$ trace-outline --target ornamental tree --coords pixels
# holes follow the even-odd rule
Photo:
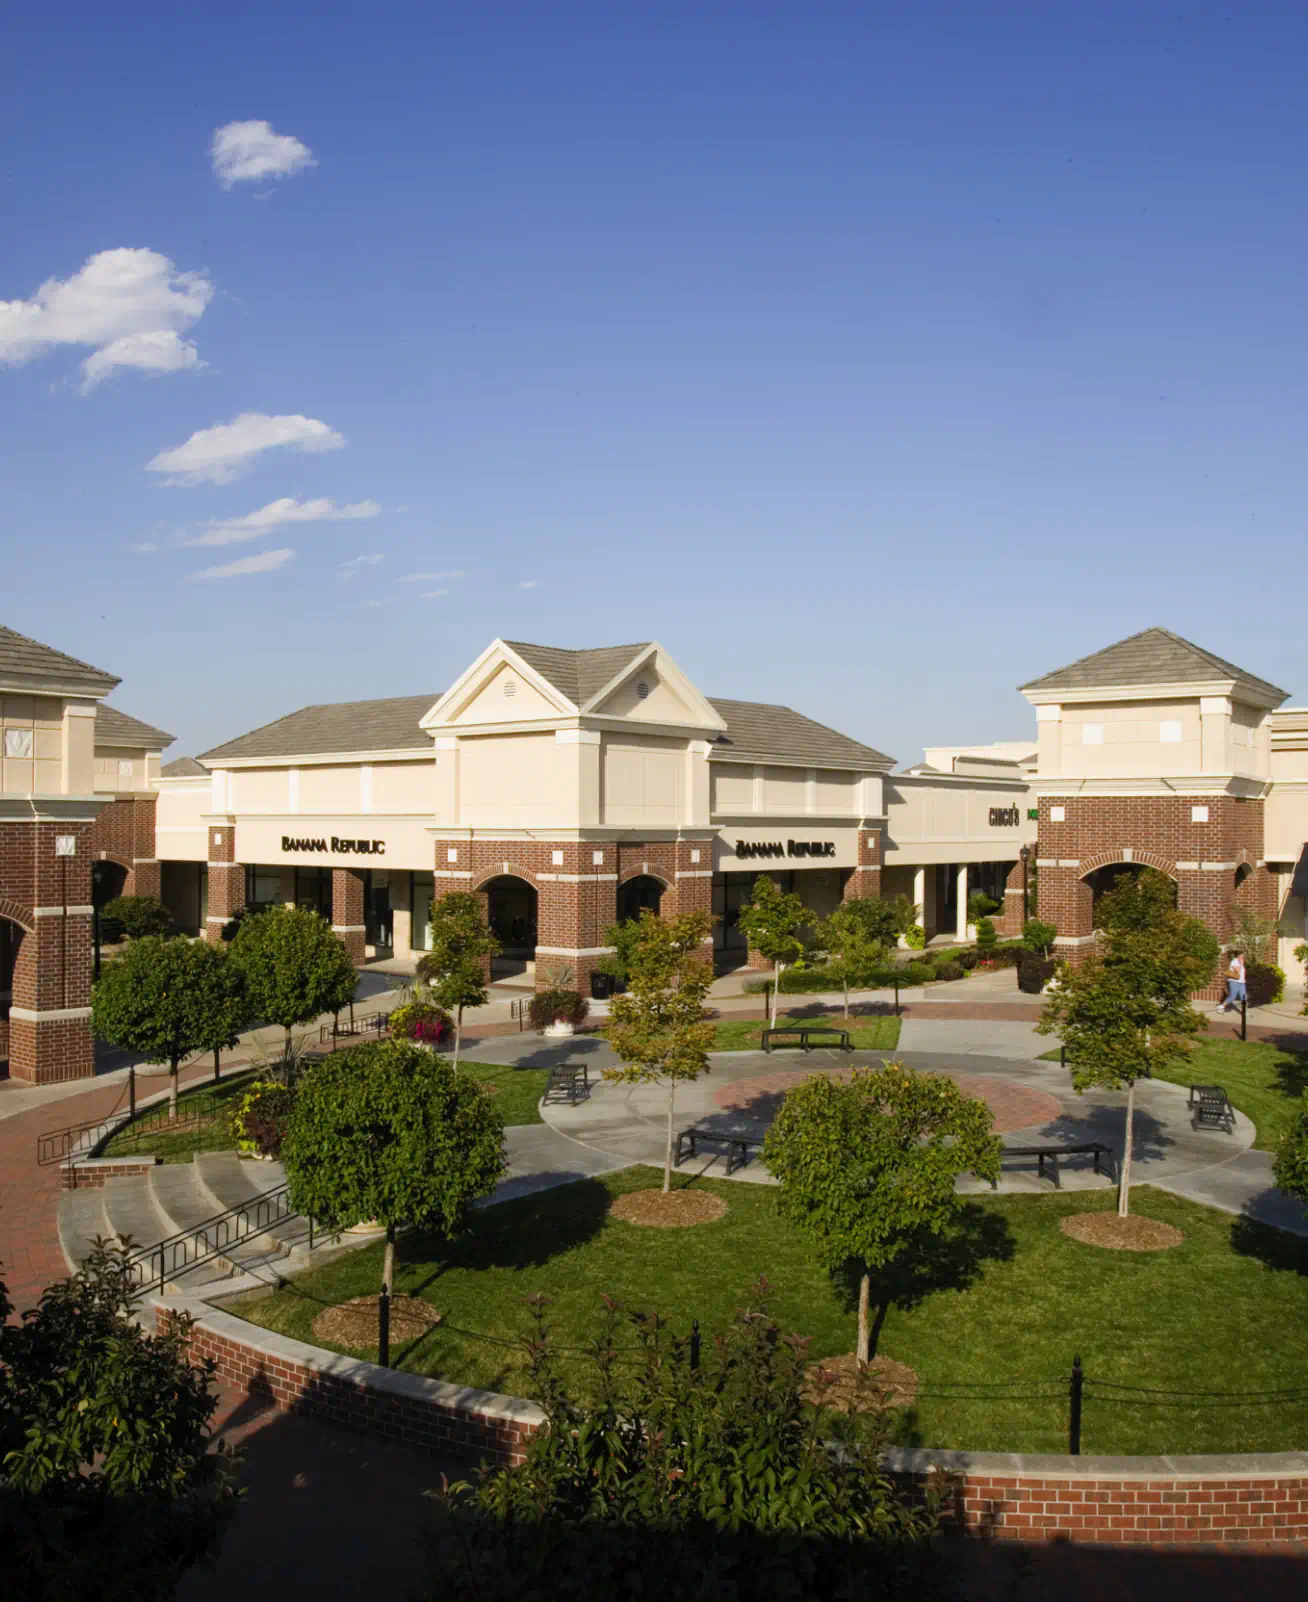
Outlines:
[[[21,1322],[8,1322],[12,1307],[0,1282],[0,1528],[7,1602],[165,1602],[191,1565],[216,1552],[239,1495],[226,1451],[212,1448],[209,1428],[218,1401],[211,1387],[214,1363],[191,1363],[188,1348],[191,1319],[174,1314],[160,1333],[131,1317],[139,1299],[125,1245],[98,1242],[76,1275],[45,1290],[38,1308]]]
[[[1123,1158],[1119,1183],[1118,1215],[1128,1217],[1133,1152],[1135,1084],[1186,1058],[1188,1038],[1207,1028],[1207,1020],[1191,1006],[1191,996],[1211,982],[1220,944],[1203,923],[1176,910],[1172,882],[1152,869],[1124,878],[1101,899],[1095,915],[1103,940],[1080,968],[1060,967],[1057,988],[1048,994],[1038,1033],[1060,1037],[1077,1094],[1092,1088],[1127,1091]]]
[[[489,961],[500,952],[500,944],[488,926],[480,897],[471,892],[454,892],[432,902],[430,913],[431,948],[419,961],[416,972],[436,1004],[454,1014],[455,1024],[454,1066],[459,1062],[463,1009],[487,1004]]]
[[[1274,1177],[1277,1186],[1308,1206],[1308,1094],[1302,1099],[1298,1114],[1281,1139],[1275,1160]]]
[[[328,1013],[337,1014],[353,1000],[358,974],[343,943],[319,914],[306,908],[275,906],[242,921],[230,948],[232,960],[245,977],[252,1011],[260,1021],[281,1025],[285,1032],[285,1053],[292,1053],[291,1029]]]
[[[852,1264],[859,1275],[857,1358],[862,1365],[871,1357],[869,1312],[872,1279],[920,1253],[949,1227],[961,1205],[954,1188],[957,1176],[968,1171],[990,1181],[998,1178],[1002,1145],[991,1133],[991,1112],[984,1102],[966,1095],[952,1080],[890,1063],[878,1070],[855,1069],[849,1081],[816,1074],[790,1090],[764,1141],[763,1158],[779,1185],[778,1204],[781,1215],[812,1240],[822,1261],[833,1272]],[[882,1323],[890,1298],[882,1294],[877,1323]]]
[[[761,874],[754,880],[750,901],[740,909],[738,924],[745,933],[750,947],[774,964],[775,970],[770,1009],[770,1024],[776,1026],[777,997],[785,964],[798,960],[805,949],[800,933],[812,922],[812,915],[795,893],[783,892],[768,874]]]
[[[709,1069],[708,1053],[714,1037],[714,1026],[703,1007],[712,982],[712,966],[703,949],[713,927],[708,913],[688,913],[666,920],[643,908],[630,949],[627,993],[613,998],[602,1033],[622,1061],[620,1067],[603,1070],[605,1079],[631,1084],[652,1083],[667,1087],[667,1118],[663,1194],[670,1192],[674,1137],[675,1092],[678,1082],[693,1082]]]
[[[135,1053],[148,1063],[167,1064],[170,1074],[170,1117],[176,1117],[179,1064],[194,1052],[214,1050],[229,1044],[249,1021],[249,1001],[242,973],[233,964],[225,949],[200,942],[147,936],[132,942],[120,958],[105,967],[92,989],[92,1031],[99,1040]]]
[[[902,909],[891,902],[877,898],[845,900],[819,928],[819,941],[824,948],[840,962],[845,1016],[849,1018],[849,995],[851,983],[856,987],[874,984],[897,937],[904,929]]]
[[[121,896],[110,901],[101,909],[100,918],[120,922],[128,937],[134,940],[152,935],[165,936],[171,933],[173,928],[172,915],[158,898],[150,896]]]
[[[476,1080],[457,1073],[449,1062],[416,1045],[384,1040],[349,1049],[309,1068],[298,1081],[295,1104],[281,1150],[293,1207],[337,1232],[366,1220],[376,1219],[386,1231],[382,1292],[388,1299],[393,1289],[396,1228],[413,1225],[449,1238],[463,1229],[472,1200],[491,1192],[504,1171],[504,1123],[498,1108]]]

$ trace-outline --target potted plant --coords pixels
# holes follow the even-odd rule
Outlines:
[[[433,1049],[447,1041],[452,1032],[452,1021],[448,1012],[431,1002],[416,997],[392,1012],[389,1024],[389,1033],[392,1039],[407,1041]]]
[[[589,1011],[589,1003],[575,989],[551,988],[537,993],[532,999],[529,1010],[530,1020],[534,1028],[551,1037],[571,1036],[579,1024],[585,1021]]]

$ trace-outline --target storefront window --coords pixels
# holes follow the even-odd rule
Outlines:
[[[410,944],[413,951],[425,951],[431,948],[429,917],[434,888],[434,874],[415,871],[411,876],[411,927]]]
[[[246,905],[254,911],[280,904],[281,899],[281,871],[276,868],[248,866],[246,870]]]
[[[296,867],[294,896],[297,907],[313,910],[330,922],[332,918],[332,870],[319,867]]]

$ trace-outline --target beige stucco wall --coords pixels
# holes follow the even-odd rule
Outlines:
[[[754,812],[754,767],[750,765],[714,761],[711,765],[711,803],[714,814],[737,815]]]
[[[461,739],[458,751],[458,818],[439,820],[465,827],[575,827],[578,814],[578,747],[559,742],[552,731],[539,734],[511,734]]]
[[[627,718],[636,721],[671,723],[699,722],[700,718],[663,678],[656,674],[652,664],[646,664],[642,669],[593,710],[598,714]],[[642,699],[638,687],[645,684],[647,695]]]
[[[1147,780],[1212,773],[1264,778],[1270,773],[1270,714],[1265,710],[1223,697],[1189,697],[1092,702],[1038,706],[1038,774],[1043,779],[1061,777],[1086,780],[1136,778]]]
[[[162,779],[157,782],[156,823],[156,853],[161,860],[208,861],[206,814],[211,811],[212,791],[210,781],[204,778]]]
[[[32,794],[89,793],[90,785],[83,791],[74,791],[64,784],[64,703],[54,697],[4,692],[0,697],[0,725],[5,733],[0,738],[0,791],[10,794]]]
[[[684,741],[632,734],[605,734],[602,741],[602,782],[600,814],[606,826],[676,828],[686,820],[686,745]]]
[[[888,824],[883,854],[885,864],[1000,861],[1016,860],[1022,844],[1035,844],[1037,824],[1027,817],[1028,797],[1024,786],[1003,783],[895,775],[883,781]],[[988,819],[992,807],[1006,811],[1017,807],[1018,825],[992,825]]]
[[[451,721],[457,725],[471,725],[495,722],[515,722],[558,716],[557,708],[511,665],[506,663],[499,666],[479,692],[459,710]]]
[[[1308,781],[1291,781],[1272,786],[1265,803],[1265,858],[1269,861],[1298,861],[1308,840]]]
[[[436,801],[435,764],[430,756],[419,762],[378,764],[373,767],[371,810],[375,813],[416,813],[430,815],[434,812]]]
[[[141,748],[108,747],[96,746],[94,757],[94,786],[96,792],[121,794],[151,791],[159,776],[159,755]]]

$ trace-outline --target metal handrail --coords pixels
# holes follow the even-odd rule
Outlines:
[[[161,1104],[137,1116],[134,1105],[125,1113],[117,1111],[97,1120],[90,1120],[38,1135],[37,1146],[37,1166],[46,1166],[89,1155],[112,1133],[116,1134],[130,1128],[142,1134],[164,1127],[183,1128],[218,1115],[218,1100],[212,1091],[191,1091],[178,1098],[178,1117],[168,1118],[169,1104]]]
[[[289,1184],[283,1183],[197,1225],[181,1231],[131,1255],[124,1266],[135,1275],[141,1285],[156,1288],[161,1294],[167,1282],[223,1254],[242,1241],[267,1230],[272,1224],[303,1216],[290,1202]],[[308,1216],[309,1248],[313,1250],[315,1227],[314,1220]]]
[[[380,1012],[363,1018],[345,1023],[320,1024],[320,1044],[324,1044],[333,1039],[358,1037],[374,1031],[380,1033],[388,1027],[392,1014],[388,1012]]]

